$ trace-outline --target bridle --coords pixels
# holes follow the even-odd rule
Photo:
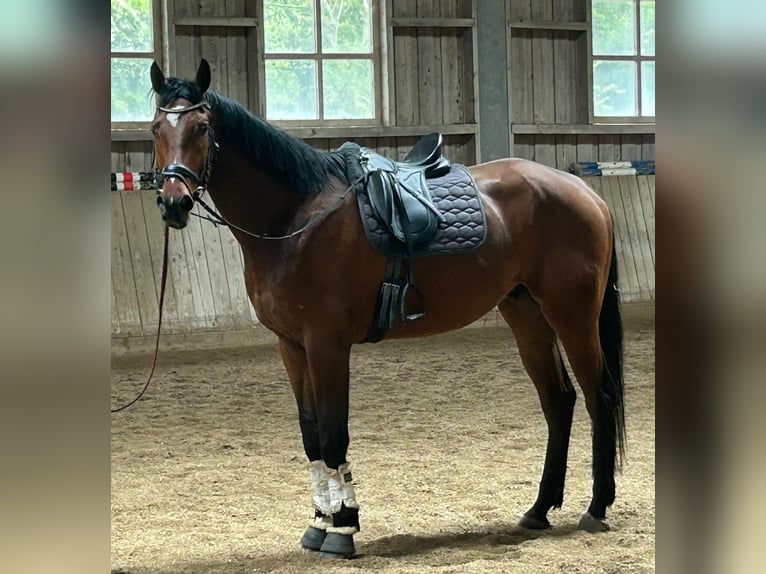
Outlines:
[[[209,140],[208,151],[206,161],[201,173],[196,173],[184,164],[175,162],[167,165],[164,169],[155,168],[155,188],[159,197],[163,183],[173,178],[177,178],[181,180],[189,191],[192,199],[197,200],[206,192],[212,165],[220,148],[216,141],[212,126],[207,125],[207,133]],[[158,106],[157,110],[168,113],[183,114],[201,108],[211,110],[209,103],[204,100],[196,104],[182,108],[170,108]],[[153,165],[156,154],[153,148]]]

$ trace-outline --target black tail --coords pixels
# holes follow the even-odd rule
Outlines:
[[[618,277],[616,252],[613,238],[612,253],[609,274],[599,318],[600,343],[605,363],[605,369],[602,379],[602,391],[615,422],[616,444],[619,454],[619,464],[624,460],[626,440],[625,431],[624,403],[623,368],[623,330],[620,309],[619,292],[617,286]]]

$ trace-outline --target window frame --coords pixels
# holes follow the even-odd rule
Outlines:
[[[299,53],[267,53],[265,47],[265,11],[264,0],[258,2],[260,12],[258,16],[260,21],[264,23],[259,29],[259,45],[262,55],[258,60],[260,82],[259,83],[260,115],[269,123],[287,128],[312,127],[366,127],[383,125],[383,96],[381,75],[380,4],[380,0],[371,0],[371,53],[323,53],[321,39],[322,33],[321,0],[314,0],[315,18],[314,34],[315,42],[315,52]],[[271,119],[267,115],[266,64],[267,60],[310,60],[316,62],[317,78],[316,82],[319,118],[311,119]],[[374,118],[326,119],[322,117],[324,113],[324,102],[322,68],[323,60],[363,60],[372,62],[372,89]]]
[[[111,51],[110,45],[110,65],[113,58],[141,59],[150,58],[157,61],[164,70],[164,59],[163,32],[162,28],[164,19],[164,12],[166,4],[165,0],[150,0],[150,5],[152,9],[152,27],[153,51],[145,52],[131,52]],[[141,121],[111,121],[111,112],[110,115],[111,130],[141,130],[148,129],[151,123],[152,119]],[[149,74],[149,68],[145,73]]]
[[[591,124],[656,124],[656,115],[646,116],[641,115],[643,101],[642,76],[642,63],[647,62],[656,62],[656,49],[654,56],[646,56],[641,53],[641,15],[640,5],[642,0],[632,0],[635,7],[634,34],[636,49],[636,55],[595,55],[593,48],[593,0],[588,0],[588,18],[589,24],[588,35],[589,108]],[[594,64],[596,60],[603,61],[630,62],[636,63],[636,103],[639,114],[632,116],[600,116],[595,114],[594,94],[595,90],[594,79]],[[655,4],[660,0],[655,0]]]

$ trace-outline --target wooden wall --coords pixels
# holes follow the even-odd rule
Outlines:
[[[510,134],[513,154],[564,170],[574,161],[655,160],[654,125],[592,125],[591,82],[592,75],[589,62],[591,17],[589,0],[511,0],[506,3],[507,17],[507,64],[510,99]]]
[[[373,127],[288,127],[289,132],[321,150],[331,151],[348,139],[400,159],[423,134],[437,129],[445,134],[445,154],[455,161],[469,165],[486,158],[518,156],[564,169],[573,161],[654,159],[654,126],[590,126],[588,52],[589,0],[408,0],[379,0],[380,92],[381,124]],[[265,108],[263,93],[263,45],[258,26],[262,16],[261,0],[168,0],[168,73],[191,78],[202,56],[211,63],[213,88],[262,115]],[[195,219],[185,232],[171,234],[171,269],[165,320],[166,332],[243,329],[253,327],[256,319],[245,296],[240,249],[228,231]],[[151,334],[156,326],[162,231],[152,192],[112,192],[112,332],[115,337]],[[603,196],[616,214],[623,300],[645,300],[654,298],[654,177],[646,178],[590,178],[589,183]],[[147,129],[112,133],[112,171],[145,171],[151,169],[151,139]],[[478,35],[484,17],[484,27],[500,33],[489,38]],[[495,90],[485,98],[492,106],[481,108],[481,90]],[[494,146],[479,147],[483,132]]]

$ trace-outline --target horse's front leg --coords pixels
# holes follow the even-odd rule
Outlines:
[[[328,480],[330,473],[322,459],[320,445],[318,423],[314,399],[314,394],[308,372],[308,364],[305,350],[302,345],[284,338],[280,338],[280,352],[297,402],[299,422],[305,451],[309,462],[309,472],[312,489],[312,498],[314,515],[301,540],[301,545],[308,550],[320,551],[325,540],[328,526],[332,526]]]
[[[355,552],[353,535],[359,531],[359,506],[356,500],[352,476],[346,456],[349,443],[348,426],[349,404],[349,364],[351,343],[345,343],[326,333],[313,337],[308,337],[306,343],[307,370],[312,389],[317,423],[319,446],[323,465],[318,465],[312,469],[325,475],[332,524],[326,527],[326,536],[320,549],[322,553],[345,557],[353,556]]]

